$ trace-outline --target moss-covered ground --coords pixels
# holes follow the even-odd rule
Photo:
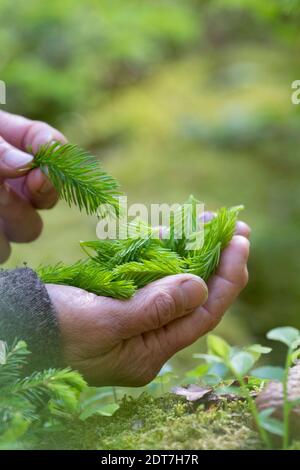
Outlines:
[[[120,408],[112,417],[94,416],[84,422],[76,421],[69,424],[67,432],[48,437],[41,444],[43,448],[76,449],[123,449],[187,449],[197,449],[201,450],[216,449],[259,449],[263,447],[253,426],[251,417],[245,404],[241,402],[223,403],[205,409],[203,405],[187,402],[180,398],[170,394],[157,398],[152,397],[147,394],[142,394],[138,399],[124,398]]]

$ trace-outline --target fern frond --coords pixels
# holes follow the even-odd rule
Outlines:
[[[61,197],[70,205],[75,204],[81,210],[85,209],[88,214],[97,214],[100,205],[107,205],[107,210],[103,215],[112,208],[118,215],[119,211],[119,203],[116,197],[118,193],[118,184],[113,178],[101,169],[98,161],[87,152],[81,149],[75,145],[67,144],[62,145],[58,142],[41,146],[35,156],[33,167],[39,167],[50,179]]]

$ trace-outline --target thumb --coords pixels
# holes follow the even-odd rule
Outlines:
[[[124,301],[111,299],[110,306],[111,311],[117,319],[118,329],[124,339],[149,331],[157,329],[169,323],[178,318],[193,312],[198,306],[202,305],[206,302],[208,295],[207,287],[204,281],[196,276],[188,274],[182,274],[178,275],[170,276],[154,282],[139,290],[132,299]]]
[[[33,156],[14,147],[7,142],[0,136],[0,178],[14,178],[18,177],[23,176],[25,172],[29,170],[31,166],[33,160]]]

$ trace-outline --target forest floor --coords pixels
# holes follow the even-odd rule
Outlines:
[[[49,441],[49,434],[46,440],[41,444],[43,448],[68,449],[95,449],[99,450],[108,449],[112,450],[117,449],[159,449],[163,450],[184,449],[197,449],[201,450],[218,449],[261,449],[262,445],[258,435],[253,426],[251,417],[245,404],[241,402],[234,402],[227,404],[219,404],[206,409],[202,405],[185,401],[181,398],[170,394],[155,398],[143,393],[139,398],[135,399],[125,397],[119,410],[111,417],[95,416],[85,421],[72,422],[68,433],[53,435]]]

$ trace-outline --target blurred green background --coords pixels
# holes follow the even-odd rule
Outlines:
[[[219,328],[219,332],[236,344],[263,338],[267,330],[276,325],[300,325],[300,261],[299,250],[300,206],[299,161],[300,129],[300,107],[291,103],[291,82],[300,78],[299,37],[300,8],[298,0],[159,0],[88,0],[81,2],[74,0],[43,2],[36,0],[2,0],[0,6],[0,79],[7,83],[7,104],[2,109],[49,122],[63,131],[71,141],[90,149],[103,161],[104,167],[120,181],[131,202],[183,202],[191,192],[212,209],[225,205],[246,204],[244,218],[252,227],[252,254],[250,264],[250,284]],[[75,261],[80,255],[78,240],[95,238],[96,219],[84,216],[60,203],[56,209],[44,214],[45,227],[42,237],[31,245],[14,246],[13,255],[6,266],[15,266],[25,261],[35,268],[40,262]],[[184,351],[175,360],[183,367],[190,367],[190,351]]]

